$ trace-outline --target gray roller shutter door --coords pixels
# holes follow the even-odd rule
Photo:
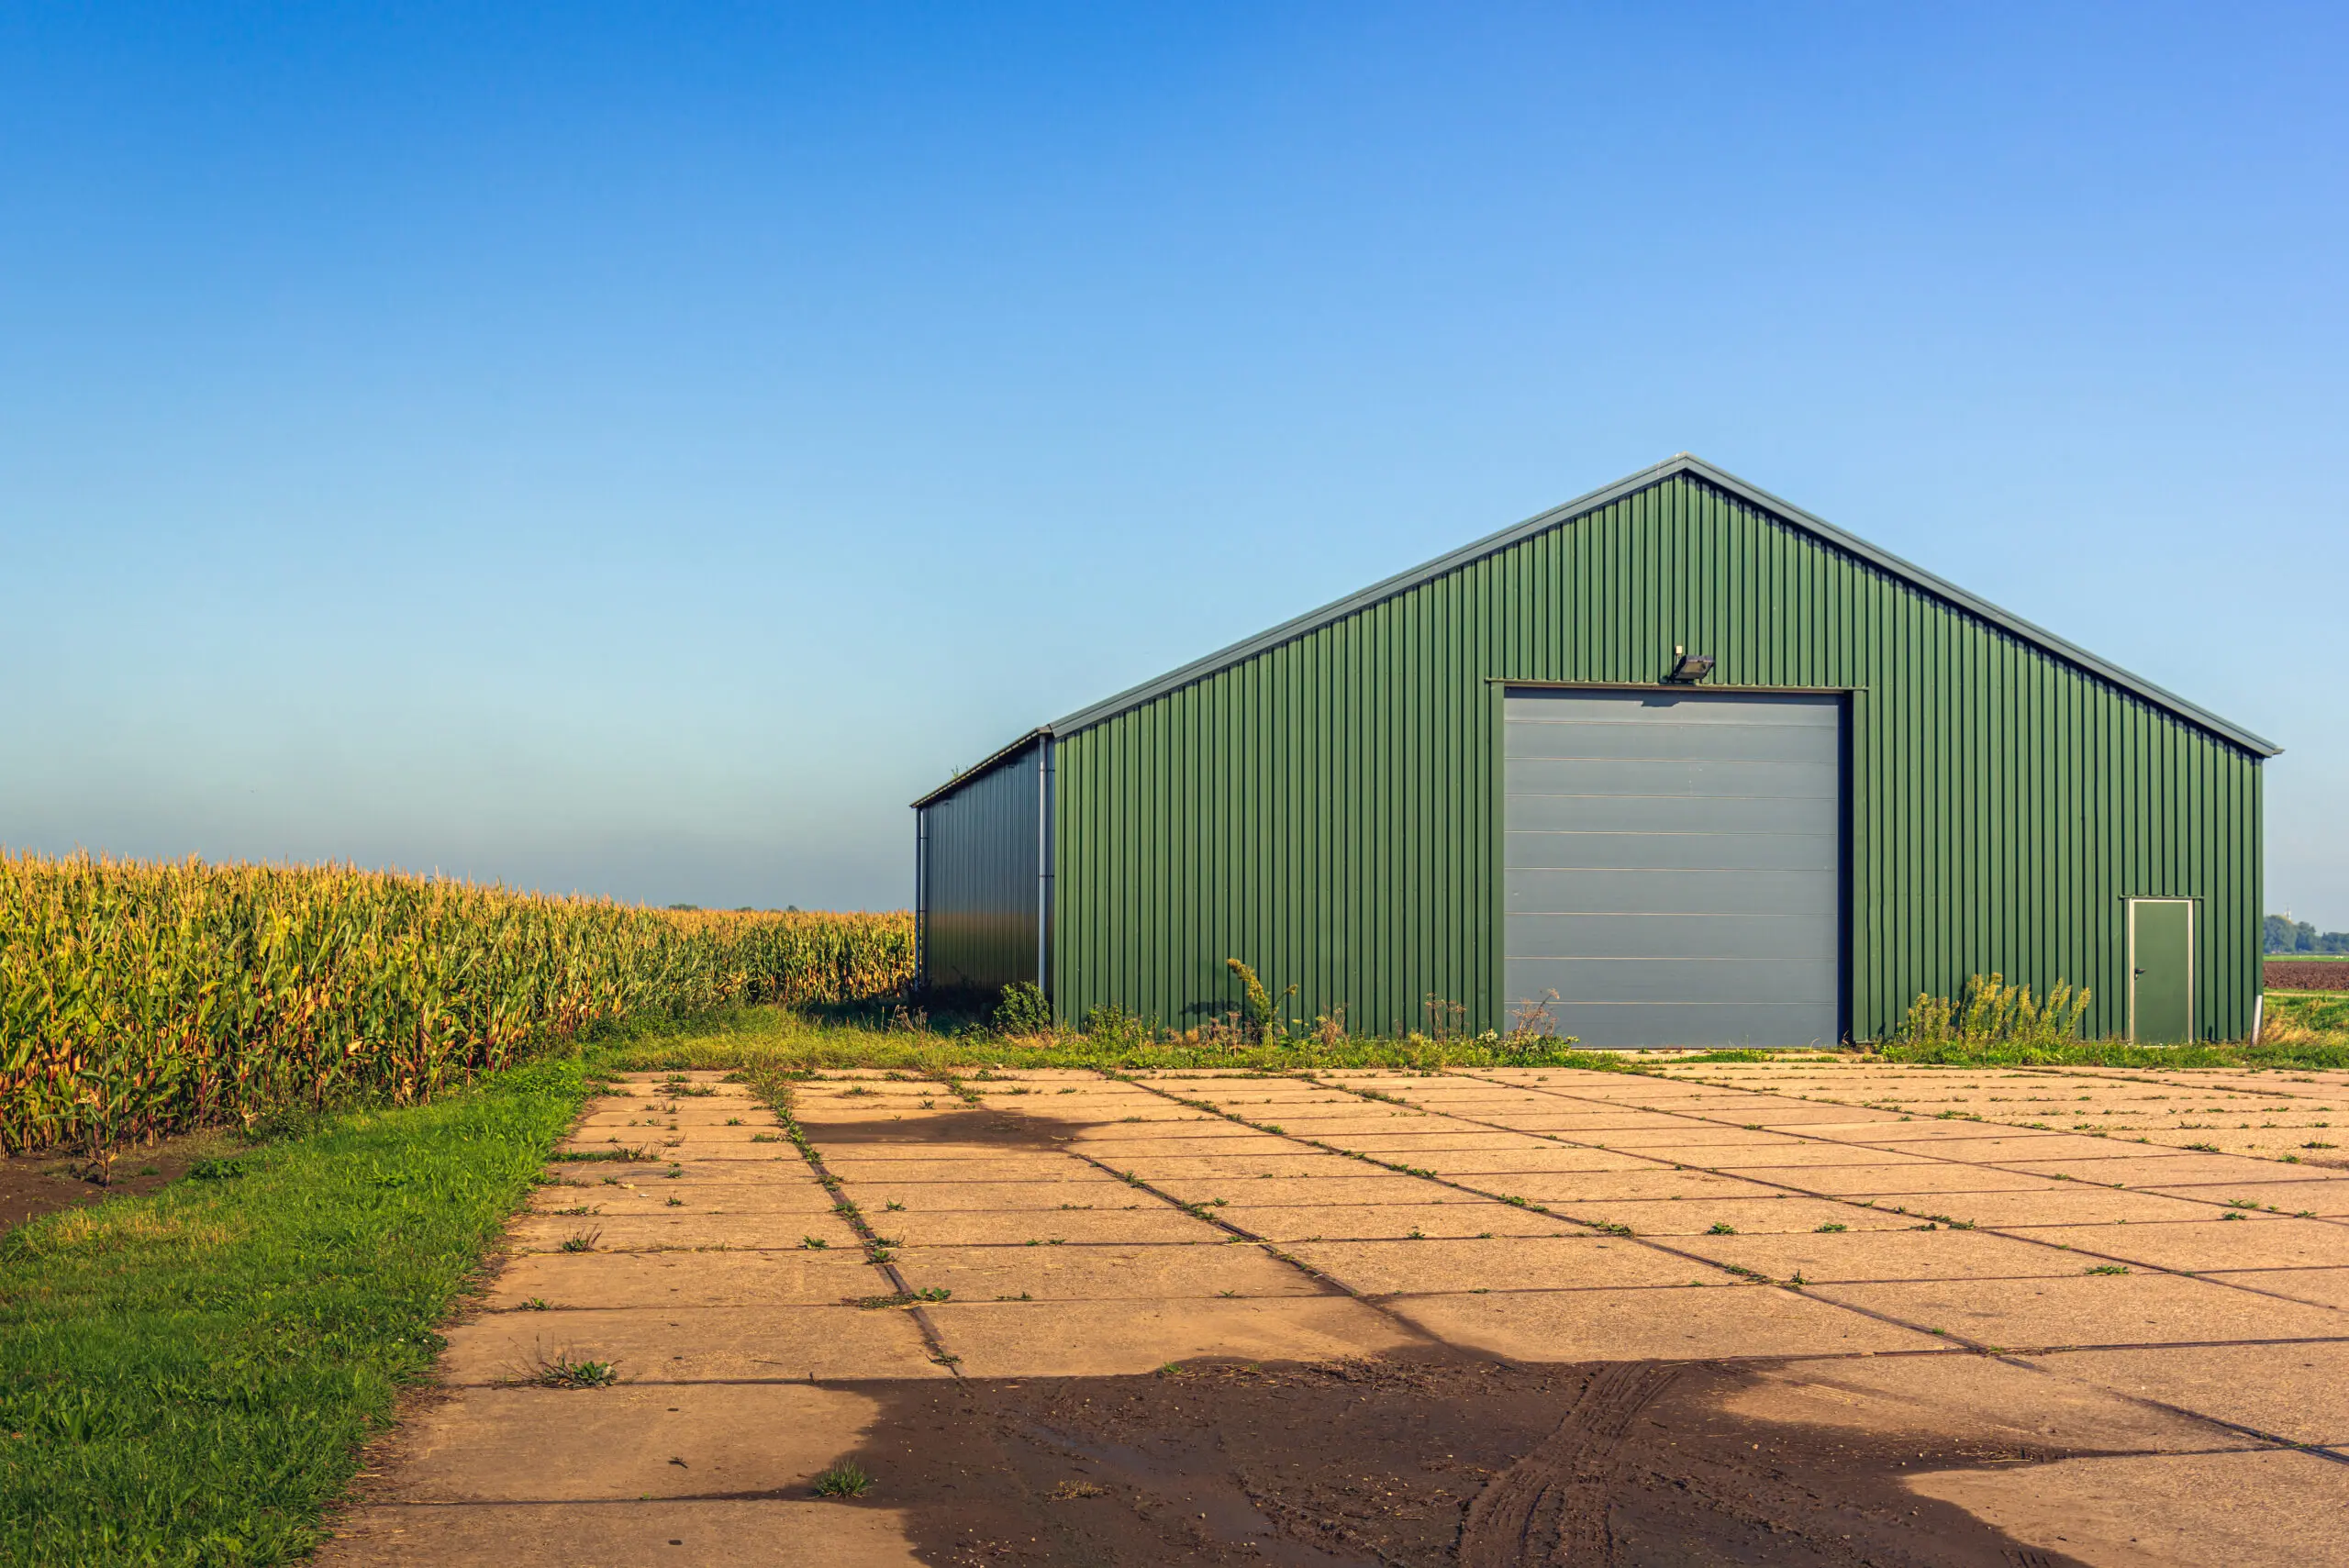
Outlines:
[[[1839,1039],[1842,998],[1842,699],[1831,696],[1645,692],[1512,691],[1505,696],[1505,992],[1511,1009],[1548,1000],[1555,1029],[1591,1046],[1803,1046]]]

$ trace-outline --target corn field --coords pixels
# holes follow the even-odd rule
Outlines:
[[[101,1151],[134,1140],[366,1093],[407,1104],[600,1021],[648,1015],[680,1016],[730,1004],[842,1002],[889,994],[912,976],[911,916],[668,912],[591,899],[545,897],[455,880],[323,866],[135,862],[0,852],[0,1152],[63,1146]]]

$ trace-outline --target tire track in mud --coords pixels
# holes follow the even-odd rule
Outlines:
[[[1566,1568],[1611,1562],[1614,1548],[1608,1515],[1618,1478],[1621,1444],[1634,1417],[1676,1378],[1678,1368],[1650,1361],[1603,1365],[1594,1375],[1558,1429],[1537,1449],[1490,1481],[1466,1509],[1456,1555],[1463,1568]]]

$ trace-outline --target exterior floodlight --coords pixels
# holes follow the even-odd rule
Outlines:
[[[1702,681],[1712,670],[1715,662],[1712,656],[1682,652],[1678,656],[1673,668],[1666,677],[1666,681],[1681,684],[1693,684]]]

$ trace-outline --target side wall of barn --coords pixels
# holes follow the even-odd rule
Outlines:
[[[1044,747],[1033,743],[925,801],[918,809],[919,853],[918,902],[922,983],[930,991],[991,994],[1014,982],[1038,980],[1040,888],[1040,772]]]

